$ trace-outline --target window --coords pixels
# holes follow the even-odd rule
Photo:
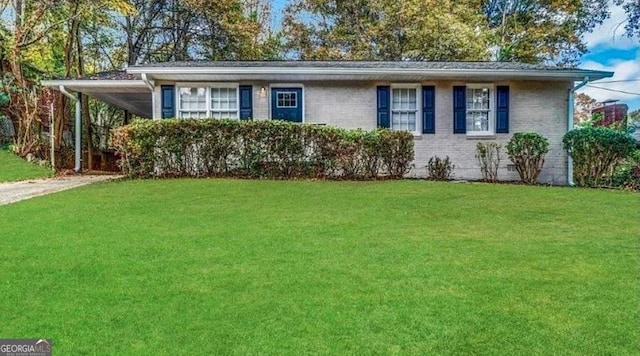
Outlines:
[[[204,86],[196,87],[188,87],[184,86],[178,88],[179,98],[178,105],[179,118],[195,118],[199,119],[206,118],[238,118],[238,86],[216,86],[208,87]]]
[[[297,93],[295,92],[278,92],[277,95],[277,100],[276,107],[279,108],[297,108]]]
[[[180,108],[179,112],[181,118],[206,118],[208,114],[207,109],[206,88],[184,87],[179,88],[179,102]]]
[[[467,134],[492,134],[494,129],[493,127],[492,102],[493,91],[491,87],[487,85],[468,85],[466,91],[466,130]]]
[[[238,107],[237,92],[235,88],[211,88],[211,117],[216,118],[238,118]]]
[[[393,87],[392,89],[391,112],[391,129],[396,130],[405,130],[413,132],[417,132],[418,103],[417,100],[417,88]]]

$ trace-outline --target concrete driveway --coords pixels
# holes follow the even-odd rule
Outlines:
[[[120,175],[80,175],[78,176],[70,176],[41,179],[37,179],[14,182],[0,183],[0,205],[4,205],[35,197],[70,189],[94,183],[118,179],[124,177]]]

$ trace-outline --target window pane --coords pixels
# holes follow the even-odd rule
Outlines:
[[[196,88],[184,87],[179,89],[180,97],[180,108],[183,110],[206,110],[206,92],[204,88]]]
[[[408,125],[407,129],[410,131],[416,131],[416,114],[415,112],[413,113],[408,113]]]
[[[467,131],[489,131],[489,112],[485,111],[467,111]]]

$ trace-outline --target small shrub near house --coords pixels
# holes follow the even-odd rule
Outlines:
[[[522,182],[529,184],[535,184],[545,162],[544,158],[549,149],[549,144],[547,139],[539,134],[530,132],[531,133],[515,133],[506,146],[506,150],[510,160],[513,162]]]
[[[219,176],[234,177],[307,178],[350,179],[400,178],[409,171],[414,158],[413,137],[409,132],[384,130],[365,131],[361,130],[347,130],[334,127],[296,124],[278,121],[196,120],[164,120],[160,121],[138,120],[127,126],[117,129],[114,133],[113,143],[121,157],[120,165],[124,173],[132,177],[208,177]]]
[[[595,187],[610,185],[616,169],[623,161],[634,149],[635,145],[635,141],[625,132],[603,127],[588,127],[570,131],[565,134],[563,138],[563,147],[573,159],[574,179],[576,185]]]
[[[617,168],[612,178],[612,185],[623,189],[639,191],[640,189],[640,149],[635,149]]]
[[[427,174],[429,179],[434,180],[440,181],[451,180],[455,166],[451,162],[449,156],[443,159],[437,156],[435,156],[430,158],[427,167]]]
[[[476,146],[476,157],[479,161],[481,173],[484,181],[491,182],[496,182],[498,179],[498,170],[501,158],[500,157],[500,153],[501,145],[495,142],[479,142]]]

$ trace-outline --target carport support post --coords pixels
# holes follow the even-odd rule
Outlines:
[[[77,96],[74,96],[65,89],[64,85],[60,85],[59,90],[62,94],[69,98],[70,100],[75,101],[75,163],[74,172],[80,173],[82,169],[81,162],[81,156],[82,152],[81,147],[81,134],[82,130],[81,121],[81,93],[77,93]]]
[[[81,138],[82,131],[81,116],[81,93],[77,93],[77,96],[75,104],[75,166],[74,171],[79,174],[82,170],[81,161],[82,150],[81,143],[82,145]]]

